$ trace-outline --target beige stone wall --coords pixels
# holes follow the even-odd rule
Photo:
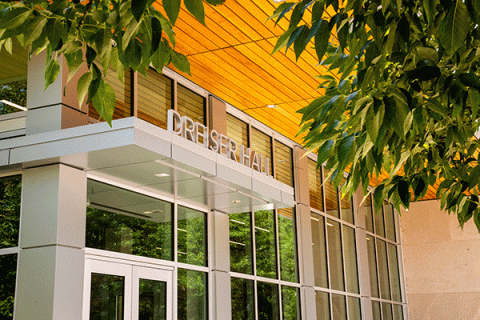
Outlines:
[[[469,221],[462,231],[455,216],[441,211],[439,201],[424,201],[412,204],[409,212],[402,212],[401,221],[401,231],[407,296],[409,308],[409,320],[436,319],[434,320],[480,319],[480,236],[473,222]]]

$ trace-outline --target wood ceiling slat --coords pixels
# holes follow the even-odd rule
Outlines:
[[[187,33],[182,29],[176,29],[175,31],[177,39],[176,42],[175,50],[180,52],[186,55],[190,55],[195,54],[199,52],[203,52],[208,51],[208,49]]]
[[[274,10],[273,5],[270,13],[267,13],[259,7],[256,1],[248,0],[237,0],[236,2],[241,6],[247,9],[249,13],[256,17],[257,20],[261,23],[272,33],[277,36],[280,36],[284,32],[284,28],[275,28],[275,20],[271,19],[267,21],[267,20]]]
[[[209,60],[205,55],[198,55],[190,58],[192,62],[192,74],[196,78],[194,82],[200,82],[204,83],[207,78],[215,78],[215,82],[209,85],[209,88],[204,88],[217,95],[216,87],[225,87],[229,89],[222,92],[229,92],[228,96],[234,97],[237,96],[236,100],[242,103],[240,104],[235,104],[228,99],[219,95],[219,97],[230,103],[240,109],[255,107],[264,103],[238,86],[238,81],[222,68],[218,68],[218,64]],[[198,74],[195,70],[199,70]]]
[[[251,26],[249,22],[247,22],[232,11],[228,5],[224,4],[219,6],[214,7],[215,10],[226,19],[229,21],[247,36],[250,41],[263,39],[262,38],[259,32],[258,32]]]
[[[220,14],[214,7],[210,6],[205,6],[206,22],[206,26],[211,29],[215,31],[218,35],[220,37],[227,42],[231,46],[237,45],[241,43],[250,41],[250,39],[234,25]]]
[[[231,63],[232,67],[237,69],[234,76],[244,80],[248,83],[240,85],[249,85],[252,89],[252,94],[264,95],[267,99],[265,105],[276,103],[278,100],[283,101],[298,100],[297,96],[292,90],[281,90],[284,88],[279,88],[277,79],[267,71],[275,71],[269,69],[267,65],[259,66],[239,51],[245,47],[243,46],[238,46],[234,48],[229,48],[214,53],[228,63]]]
[[[283,53],[279,52],[272,56],[269,54],[273,51],[268,51],[263,49],[262,45],[268,45],[267,39],[254,43],[247,44],[243,47],[250,49],[248,56],[251,60],[262,66],[269,66],[269,70],[271,70],[273,76],[278,79],[278,81],[287,87],[291,91],[295,90],[303,98],[312,96],[313,93],[319,84],[319,82],[310,75],[308,74],[297,65],[292,65],[290,61],[285,57]],[[240,51],[244,48],[238,47],[239,51],[247,55],[247,50]],[[299,100],[294,98],[291,100]]]
[[[213,50],[230,45],[219,37],[211,30],[207,28],[200,23],[196,19],[188,17],[190,14],[183,10],[182,10],[175,24],[174,29],[175,32],[180,29],[191,37],[195,39],[205,47],[209,50]]]

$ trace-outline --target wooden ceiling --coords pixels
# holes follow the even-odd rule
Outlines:
[[[284,19],[277,24],[268,18],[279,4],[271,0],[227,0],[223,5],[211,6],[205,3],[206,25],[201,25],[185,8],[183,4],[174,29],[176,36],[176,50],[186,55],[191,63],[191,76],[183,75],[225,101],[287,137],[301,144],[301,137],[296,137],[301,117],[296,111],[323,94],[317,88],[320,82],[315,76],[327,73],[325,67],[319,65],[311,42],[297,61],[292,49],[288,51],[283,50],[271,55],[278,38],[288,27],[289,20]],[[439,180],[434,187],[430,187],[424,199],[434,199]],[[312,20],[307,11],[304,18],[307,23]],[[378,178],[382,180],[389,176],[385,174]],[[268,109],[267,105],[277,105]]]
[[[211,6],[205,3],[206,26],[202,25],[187,11],[183,5],[174,29],[177,40],[176,49],[187,56],[191,65],[191,80],[230,104],[246,113],[289,138],[301,143],[301,139],[296,138],[301,116],[295,112],[320,95],[317,89],[319,81],[313,77],[325,72],[325,67],[319,66],[311,44],[297,62],[293,50],[271,54],[277,39],[288,27],[288,20],[283,20],[276,27],[273,20],[266,21],[278,5],[271,0],[226,0],[225,4],[218,6]],[[269,109],[267,105],[277,105]],[[310,17],[304,17],[308,21]]]

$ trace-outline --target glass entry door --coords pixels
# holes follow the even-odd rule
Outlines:
[[[172,319],[172,283],[173,271],[167,267],[163,268],[157,268],[119,263],[115,262],[86,259],[84,306],[84,319],[97,320],[161,320]]]

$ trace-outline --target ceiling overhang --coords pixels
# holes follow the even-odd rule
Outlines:
[[[294,207],[294,192],[292,188],[268,176],[193,142],[137,118],[132,117],[113,121],[111,129],[106,123],[102,123],[27,136],[8,139],[0,141],[0,167],[20,166],[24,168],[55,163],[61,163],[86,170],[89,176],[106,181],[111,181],[130,186],[153,194],[157,194],[227,213],[231,213],[279,208]]]

